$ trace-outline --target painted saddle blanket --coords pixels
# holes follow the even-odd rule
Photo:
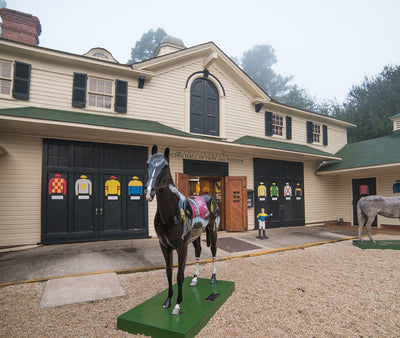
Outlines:
[[[209,221],[210,217],[210,212],[207,206],[205,199],[200,196],[191,196],[186,199],[186,212],[191,215],[186,219],[184,226],[183,239],[190,241],[192,241],[199,237],[206,227]]]
[[[209,217],[209,212],[205,199],[199,196],[191,196],[187,199],[188,201],[192,212],[193,218],[196,217],[200,217],[203,219],[205,219]]]

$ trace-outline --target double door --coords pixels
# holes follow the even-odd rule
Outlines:
[[[263,208],[267,214],[272,214],[272,216],[267,218],[267,224],[271,227],[296,226],[305,225],[304,212],[304,197],[303,174],[303,164],[299,162],[294,162],[254,158],[254,176],[255,180],[254,184],[255,188],[254,194],[255,204],[255,218],[256,218]],[[258,225],[258,220],[255,219],[256,228]]]
[[[147,157],[147,148],[88,143],[80,143],[45,140],[44,148],[42,202],[42,243],[56,243],[110,239],[137,238],[146,237],[148,233],[147,220],[147,209],[143,194],[143,183],[145,179],[144,164]]]

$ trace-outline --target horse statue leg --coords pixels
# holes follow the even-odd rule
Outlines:
[[[361,207],[362,200],[360,200],[357,205],[357,216],[359,225],[358,234],[358,238],[361,243],[362,240],[362,229],[367,220],[367,217],[363,211],[362,206]]]
[[[376,244],[376,242],[372,237],[371,233],[371,229],[372,223],[373,223],[375,219],[375,215],[373,216],[369,216],[368,219],[367,224],[366,222],[367,233],[370,240],[373,244]]]
[[[163,308],[169,308],[171,305],[171,299],[173,295],[172,280],[173,251],[165,247],[160,243],[161,249],[165,260],[166,266],[166,273],[168,281],[168,296],[164,303],[162,304]]]
[[[212,218],[206,233],[207,237],[207,246],[210,246],[211,251],[212,255],[213,266],[212,271],[212,275],[210,281],[211,285],[216,283],[216,263],[217,241],[217,233],[219,225],[220,217],[218,214],[217,216],[213,217]]]
[[[195,249],[196,265],[194,276],[190,284],[191,287],[197,286],[197,278],[199,274],[199,262],[202,249],[201,246],[201,239],[199,236],[197,239],[192,242]]]
[[[180,246],[177,250],[178,258],[178,272],[177,276],[178,292],[177,302],[172,312],[173,315],[177,315],[181,313],[180,310],[180,305],[183,299],[182,293],[182,289],[184,278],[184,272],[186,263],[187,255],[187,245],[183,240]]]

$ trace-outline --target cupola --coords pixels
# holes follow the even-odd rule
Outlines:
[[[167,54],[183,49],[187,48],[186,47],[181,39],[175,37],[169,36],[165,36],[161,41],[154,53],[154,57],[155,57]]]

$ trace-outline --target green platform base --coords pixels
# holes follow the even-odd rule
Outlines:
[[[370,241],[364,241],[360,242],[359,240],[353,240],[353,245],[354,245],[362,249],[381,249],[379,250],[385,249],[400,250],[400,240],[376,240],[376,244],[374,244]]]
[[[181,305],[181,315],[172,315],[171,312],[175,305],[177,294],[177,284],[173,285],[174,292],[172,308],[165,309],[161,307],[168,295],[168,289],[163,291],[139,305],[123,314],[118,317],[117,328],[124,331],[134,334],[142,334],[154,337],[193,337],[207,324],[210,319],[235,290],[234,282],[218,280],[216,284],[210,284],[208,279],[198,278],[198,285],[195,287],[190,287],[191,276],[184,279],[183,290],[183,301]],[[211,301],[205,300],[212,294],[218,294],[215,300]]]

